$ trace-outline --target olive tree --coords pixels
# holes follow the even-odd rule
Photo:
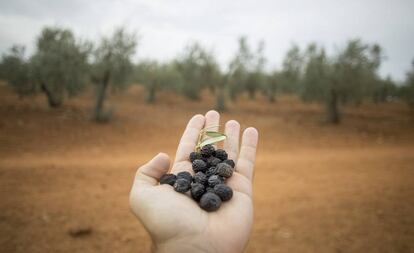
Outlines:
[[[274,71],[267,75],[265,75],[265,79],[264,84],[262,87],[263,92],[264,94],[267,98],[270,103],[272,103],[276,102],[276,93],[278,89],[281,78],[280,76],[281,76],[280,72],[276,70],[274,70]]]
[[[219,65],[216,60],[212,52],[206,52],[202,55],[203,63],[201,70],[201,77],[205,82],[206,86],[210,88],[215,94],[216,98],[216,102],[215,109],[221,112],[227,110],[226,101],[226,84],[227,86],[226,78],[221,72]]]
[[[296,93],[300,92],[302,77],[304,70],[304,62],[303,55],[300,49],[297,45],[292,45],[286,54],[282,64],[282,70],[280,76],[280,88],[285,92],[292,93]]]
[[[128,79],[133,70],[133,66],[131,59],[135,52],[137,44],[137,37],[135,33],[129,33],[123,28],[117,28],[110,37],[103,37],[97,47],[93,51],[92,80],[96,85],[96,102],[93,117],[97,122],[104,122],[109,120],[111,116],[109,112],[104,110],[104,103],[106,99],[109,87],[113,87],[117,89],[125,87],[128,83]]]
[[[266,65],[266,60],[264,56],[264,48],[265,46],[263,41],[261,41],[258,46],[256,52],[252,54],[252,58],[248,65],[248,76],[245,84],[245,88],[248,93],[250,98],[254,99],[257,91],[265,86],[266,82],[266,75],[264,71],[265,63]]]
[[[188,98],[194,100],[200,99],[200,95],[201,91],[205,86],[206,81],[202,79],[202,68],[204,63],[204,59],[205,51],[199,43],[195,42],[188,45],[184,50],[184,51],[174,62],[175,67],[182,77],[181,92]]]
[[[69,30],[56,27],[45,27],[42,31],[37,40],[36,47],[36,51],[30,60],[31,76],[32,80],[46,96],[50,107],[59,107],[62,105],[66,95],[71,96],[78,94],[84,87],[87,81],[88,75],[88,58],[90,50],[90,44],[85,42],[78,42],[73,33]]]
[[[173,64],[168,63],[160,64],[158,62],[150,60],[145,60],[136,65],[134,73],[134,80],[141,84],[145,87],[147,95],[146,96],[146,103],[155,103],[156,99],[156,95],[159,90],[164,89],[164,90],[177,91],[182,81],[182,78],[179,72],[174,68]]]
[[[398,96],[397,91],[398,89],[395,83],[390,76],[388,76],[384,79],[380,79],[376,81],[376,83],[375,88],[372,93],[372,97],[373,101],[377,104],[387,102],[390,98]]]
[[[240,37],[238,41],[238,46],[239,44],[238,50],[230,62],[227,75],[229,84],[229,92],[230,98],[234,101],[241,92],[245,89],[249,76],[250,67],[253,57],[253,55],[249,46],[247,43],[247,37]]]
[[[346,47],[340,52],[334,60],[333,69],[333,80],[336,85],[336,89],[335,90],[340,101],[344,104],[352,102],[355,104],[360,104],[366,97],[372,97],[372,95],[379,83],[380,78],[378,74],[378,70],[382,60],[383,59],[381,49],[378,45],[374,44],[372,45],[364,43],[360,39],[356,39],[348,42]]]
[[[324,49],[319,47],[315,44],[310,44],[306,50],[304,58],[306,62],[302,79],[301,98],[306,101],[319,101],[325,103],[326,109],[327,121],[333,123],[339,123],[338,99],[337,88],[332,79],[332,70]]]
[[[414,109],[414,60],[413,60],[411,69],[407,74],[406,79],[404,84],[405,85],[400,88],[400,95],[405,102],[410,106],[410,108]]]
[[[20,97],[30,94],[34,93],[36,89],[32,82],[30,81],[29,64],[25,58],[25,48],[19,45],[15,45],[10,48],[8,52],[2,55],[0,66],[0,79],[5,79],[8,83],[19,96]]]
[[[327,122],[332,123],[339,123],[340,119],[339,107],[340,103],[345,104],[351,102],[357,103],[366,97],[371,95],[373,82],[379,77],[377,71],[381,61],[379,46],[366,44],[358,40],[352,40],[347,43],[346,47],[330,60],[327,56],[324,49],[319,47],[315,44],[309,45],[303,57],[305,64],[302,83],[301,93],[302,97],[305,101],[314,100],[325,103],[326,109]]]

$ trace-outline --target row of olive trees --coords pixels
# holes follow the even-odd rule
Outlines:
[[[104,103],[109,87],[122,88],[128,81],[128,76],[133,70],[131,58],[135,52],[137,41],[135,34],[126,32],[124,28],[119,28],[109,37],[103,37],[97,46],[90,42],[77,40],[71,30],[55,27],[45,27],[37,39],[35,53],[26,59],[24,47],[14,46],[3,56],[0,65],[0,77],[6,80],[20,96],[42,93],[46,96],[49,106],[53,108],[60,107],[64,102],[65,98],[80,94],[88,84],[94,84],[96,88],[96,103],[93,118],[98,121],[105,121],[109,119],[110,113],[104,110]]]
[[[259,43],[257,50],[254,53],[250,48],[245,37],[239,38],[239,47],[235,55],[228,66],[228,71],[224,72],[220,67],[213,53],[204,48],[199,43],[193,43],[187,46],[182,53],[178,55],[176,59],[166,63],[160,64],[155,61],[150,61],[146,60],[137,64],[135,68],[135,76],[134,81],[143,84],[147,91],[147,103],[154,103],[157,91],[164,89],[169,89],[181,94],[190,99],[195,100],[200,99],[202,90],[207,90],[215,96],[216,100],[215,109],[222,111],[226,110],[228,100],[235,101],[240,94],[247,92],[252,100],[260,89],[266,93],[272,93],[269,99],[274,102],[275,84],[274,76],[268,76],[264,69],[266,60],[263,55],[264,46],[263,42]]]
[[[344,105],[352,103],[358,105],[364,100],[369,99],[377,103],[384,102],[391,97],[398,96],[398,88],[392,80],[388,77],[384,79],[379,76],[378,70],[384,57],[381,47],[376,44],[370,45],[358,40],[352,40],[347,43],[345,47],[332,56],[328,56],[324,48],[312,43],[305,50],[301,51],[299,47],[293,46],[288,52],[283,63],[283,69],[278,73],[279,87],[282,91],[296,93],[305,101],[316,101],[325,104],[326,108],[326,120],[330,123],[338,123],[340,120],[340,105]]]
[[[242,36],[238,42],[238,49],[230,62],[226,72],[222,71],[216,61],[213,54],[196,43],[187,47],[181,55],[169,63],[160,65],[155,62],[143,62],[137,65],[137,81],[144,84],[148,92],[148,102],[154,103],[156,91],[163,88],[169,88],[179,92],[192,99],[199,99],[201,90],[208,89],[216,96],[216,109],[225,110],[227,101],[235,101],[240,94],[247,93],[250,98],[254,99],[258,91],[262,92],[270,102],[276,102],[276,92],[296,93],[305,101],[315,101],[324,104],[326,108],[326,120],[330,123],[338,123],[340,119],[340,106],[346,104],[360,104],[363,100],[370,99],[376,103],[385,102],[389,97],[398,95],[397,87],[390,78],[382,79],[377,72],[384,57],[380,46],[367,44],[359,40],[351,40],[340,50],[335,54],[328,56],[324,48],[312,43],[304,51],[295,45],[288,51],[283,62],[281,70],[267,71],[265,67],[266,60],[263,54],[264,48],[264,43],[260,41],[256,50],[252,50],[246,38]]]
[[[192,43],[185,48],[183,52],[175,59],[169,62],[161,64],[155,61],[149,60],[145,60],[138,63],[135,68],[134,76],[134,81],[143,85],[147,91],[147,96],[146,101],[149,103],[154,103],[156,99],[156,92],[162,89],[167,89],[179,93],[192,100],[199,100],[203,90],[208,89],[213,93],[220,89],[223,84],[223,75],[217,62],[213,54],[205,49],[199,43]]]
[[[13,46],[8,53],[4,54],[0,66],[0,78],[5,79],[21,97],[37,93],[44,93],[50,106],[55,107],[61,106],[66,98],[79,94],[90,84],[94,85],[96,92],[96,100],[93,116],[96,121],[108,121],[111,117],[111,111],[104,108],[109,90],[121,90],[131,83],[138,83],[144,86],[147,92],[146,101],[155,104],[158,91],[169,90],[183,95],[191,100],[198,100],[204,90],[208,90],[216,99],[215,108],[221,111],[226,110],[228,102],[236,100],[241,94],[246,93],[253,100],[259,91],[271,102],[275,102],[277,93],[295,93],[305,101],[316,101],[326,105],[326,118],[328,122],[337,123],[341,120],[339,106],[350,103],[359,104],[366,99],[372,99],[375,103],[384,102],[391,96],[401,95],[409,104],[413,104],[413,70],[408,76],[406,85],[398,90],[391,78],[383,79],[378,75],[378,69],[384,57],[380,46],[366,44],[359,40],[351,40],[335,54],[329,56],[323,47],[313,43],[303,50],[294,45],[287,53],[280,70],[269,71],[266,67],[267,60],[264,56],[265,43],[261,42],[253,50],[244,36],[238,40],[238,48],[225,71],[221,69],[213,52],[206,49],[198,43],[189,44],[174,60],[162,63],[152,60],[146,60],[133,64],[131,59],[135,52],[137,44],[137,37],[135,33],[129,33],[123,28],[116,29],[110,37],[104,37],[96,44],[86,41],[77,40],[70,30],[53,27],[47,27],[42,31],[37,40],[36,49],[33,55],[27,58],[23,47]]]

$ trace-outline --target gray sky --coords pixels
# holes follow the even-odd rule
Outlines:
[[[289,0],[285,1],[273,0],[240,0],[236,1],[224,0],[199,1],[193,0],[146,0],[99,0],[74,0],[68,1],[46,0],[0,0],[0,54],[14,43],[26,45],[29,53],[33,51],[34,42],[42,27],[46,25],[59,25],[71,28],[79,36],[93,40],[112,31],[115,26],[124,25],[139,32],[141,39],[137,54],[137,59],[148,58],[167,60],[174,57],[191,41],[198,41],[208,48],[214,51],[221,64],[225,67],[237,48],[236,40],[241,35],[248,36],[250,44],[255,47],[262,38],[266,45],[265,53],[268,60],[268,67],[279,67],[288,48],[294,43],[303,48],[310,42],[317,42],[325,46],[329,52],[333,52],[344,45],[349,38],[360,38],[367,42],[377,42],[383,46],[387,58],[380,70],[382,75],[390,75],[397,80],[403,80],[414,58],[414,1],[406,0],[312,0]]]

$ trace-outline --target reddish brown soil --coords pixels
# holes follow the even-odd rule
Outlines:
[[[239,120],[243,127],[253,125],[259,129],[260,137],[254,186],[255,218],[252,236],[246,252],[414,252],[414,117],[405,105],[395,102],[381,105],[365,104],[359,107],[350,107],[345,110],[343,124],[336,126],[322,124],[323,109],[314,104],[303,104],[291,97],[282,97],[276,104],[270,104],[258,97],[255,102],[242,98],[231,106],[222,118]],[[126,93],[112,95],[108,105],[114,107],[116,117],[110,124],[98,125],[89,120],[92,103],[90,95],[68,100],[64,107],[56,110],[48,108],[42,96],[20,100],[5,87],[0,88],[0,252],[149,252],[151,243],[146,232],[128,210],[128,193],[136,168],[158,152],[164,151],[172,156],[184,126],[191,115],[207,111],[215,101],[205,93],[201,102],[191,102],[171,94],[161,94],[156,105],[145,105],[143,91],[135,86]],[[74,238],[67,233],[71,229],[84,226],[92,228],[92,234]]]

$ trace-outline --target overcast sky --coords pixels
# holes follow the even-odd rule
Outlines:
[[[241,35],[246,35],[249,39],[250,44],[256,46],[260,40],[264,40],[266,45],[265,53],[270,67],[279,67],[288,48],[294,43],[303,48],[310,42],[317,42],[325,46],[331,52],[343,47],[347,40],[353,38],[360,38],[367,42],[377,42],[383,46],[387,58],[380,70],[383,76],[389,75],[398,80],[403,80],[414,58],[414,0],[408,0],[299,0],[289,0],[285,1],[273,0],[240,0],[236,1],[224,0],[199,1],[193,0],[116,0],[74,0],[68,1],[46,0],[0,0],[0,54],[15,43],[26,45],[28,52],[32,52],[36,37],[44,25],[58,25],[70,28],[79,36],[93,40],[112,31],[116,26],[123,25],[139,32],[141,38],[136,59],[151,58],[166,60],[173,58],[191,41],[198,41],[208,48],[214,51],[221,64],[225,66],[237,48],[236,40]]]

